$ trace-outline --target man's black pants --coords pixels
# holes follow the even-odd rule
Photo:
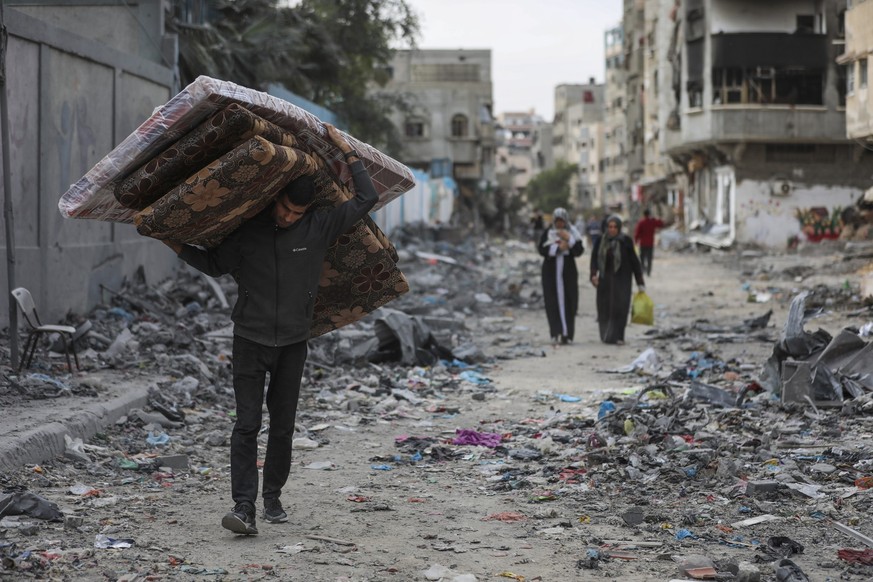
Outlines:
[[[263,472],[263,499],[278,498],[290,472],[293,431],[301,380],[308,349],[306,341],[280,347],[266,346],[235,336],[233,346],[233,377],[237,417],[231,437],[231,467],[232,497],[235,503],[246,502],[255,503],[258,490],[257,441],[261,426],[266,374],[271,374],[266,399],[270,422]]]
[[[642,270],[645,271],[647,276],[651,275],[653,257],[653,253],[654,247],[640,247],[640,259]]]

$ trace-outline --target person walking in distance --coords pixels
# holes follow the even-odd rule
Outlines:
[[[574,337],[575,318],[578,307],[578,274],[575,258],[582,255],[584,249],[582,240],[583,236],[570,222],[568,212],[563,208],[555,208],[552,225],[542,233],[537,249],[543,258],[541,272],[543,292],[547,318],[550,330],[550,336],[554,342],[565,344],[571,342]]]
[[[637,224],[634,231],[634,239],[640,250],[640,261],[643,269],[647,276],[651,276],[655,234],[656,230],[664,227],[664,223],[659,219],[652,217],[650,209],[644,209],[644,216]]]
[[[327,212],[307,212],[315,196],[315,177],[307,174],[291,182],[280,191],[273,205],[246,222],[216,247],[208,250],[165,240],[185,263],[211,276],[231,274],[238,286],[238,297],[231,317],[234,324],[233,353],[233,385],[236,403],[236,420],[231,437],[231,490],[235,507],[221,519],[221,526],[237,534],[257,535],[255,511],[259,477],[257,460],[266,375],[270,374],[266,395],[270,424],[263,468],[263,518],[270,523],[287,522],[288,518],[279,498],[290,472],[294,423],[301,381],[308,350],[307,342],[325,254],[334,241],[370,211],[378,201],[378,195],[363,164],[344,136],[331,124],[324,124],[329,139],[343,153],[352,173],[356,196]]]
[[[623,344],[625,339],[625,329],[628,323],[632,291],[632,277],[636,280],[639,290],[645,291],[645,284],[639,259],[634,249],[633,241],[626,235],[621,233],[622,221],[618,216],[613,215],[607,219],[605,232],[592,251],[590,266],[590,281],[596,288],[596,306],[601,341],[608,344]]]

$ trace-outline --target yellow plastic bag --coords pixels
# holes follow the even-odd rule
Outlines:
[[[631,323],[646,325],[653,325],[654,321],[654,304],[650,297],[643,291],[638,291],[634,296],[632,301],[631,318]]]

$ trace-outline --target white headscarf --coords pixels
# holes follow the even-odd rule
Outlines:
[[[553,211],[553,219],[547,235],[542,245],[546,247],[557,243],[560,239],[558,235],[558,231],[555,227],[555,222],[559,219],[563,220],[565,226],[565,230],[569,231],[572,238],[569,242],[571,247],[577,241],[582,241],[582,236],[579,231],[570,221],[568,211],[560,206]],[[563,254],[569,254],[569,251],[560,251],[559,249],[558,253]]]

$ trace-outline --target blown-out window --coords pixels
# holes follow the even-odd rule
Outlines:
[[[468,122],[467,117],[461,114],[453,116],[451,123],[451,133],[452,137],[466,137],[468,134]]]
[[[404,133],[407,138],[421,138],[425,137],[426,129],[424,121],[416,118],[410,118],[412,119],[407,119],[404,125]]]

